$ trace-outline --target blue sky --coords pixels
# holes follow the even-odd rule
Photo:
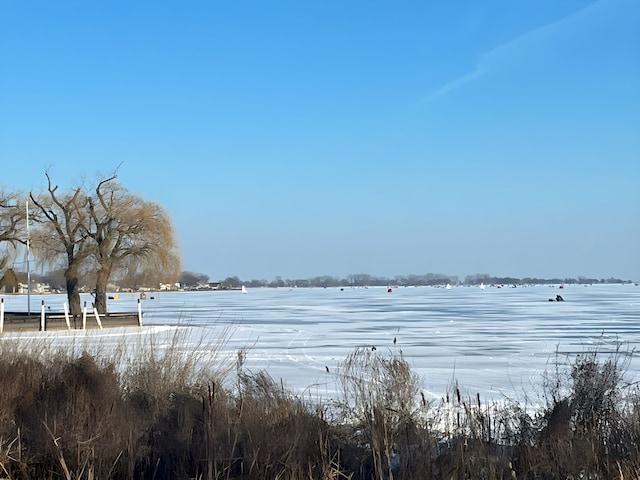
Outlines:
[[[237,274],[241,279],[306,278],[318,275],[442,273],[462,276],[478,273],[513,276],[622,278],[640,280],[640,3],[635,0],[407,1],[38,1],[0,0],[0,183],[10,188],[38,190],[45,185],[45,170],[63,187],[118,169],[120,183],[145,198],[163,204],[175,224],[185,270],[208,274],[213,281]]]

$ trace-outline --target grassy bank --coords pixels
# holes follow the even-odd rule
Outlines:
[[[420,393],[420,381],[402,356],[363,349],[354,350],[341,364],[338,375],[341,391],[335,401],[318,404],[291,392],[264,372],[251,372],[244,369],[245,350],[230,363],[221,353],[221,342],[206,343],[187,353],[180,348],[184,340],[177,333],[171,343],[160,345],[151,338],[136,347],[134,354],[124,349],[90,349],[82,345],[60,348],[42,341],[3,340],[0,344],[0,478],[13,479],[474,479],[640,479],[640,397],[637,385],[628,383],[624,376],[627,351],[602,358],[597,352],[573,358],[567,368],[552,369],[539,389],[544,405],[534,409],[517,401],[488,402],[454,385],[441,401],[428,400]]]

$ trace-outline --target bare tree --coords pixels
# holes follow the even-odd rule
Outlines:
[[[161,281],[176,281],[180,271],[180,261],[169,216],[159,204],[146,201],[115,182],[115,174],[99,181],[93,193],[88,194],[83,187],[78,187],[68,193],[59,193],[57,185],[53,186],[50,176],[46,173],[48,184],[46,192],[38,196],[30,195],[40,214],[38,220],[40,226],[32,236],[38,257],[57,267],[63,266],[71,315],[81,314],[79,277],[95,283],[95,306],[100,313],[106,313],[107,290],[109,282],[116,273],[122,273],[132,268],[157,284]]]
[[[92,256],[97,265],[95,304],[99,313],[106,313],[106,304],[108,283],[117,270],[123,270],[132,265],[147,273],[147,281],[152,280],[156,286],[162,281],[176,281],[180,270],[180,261],[176,246],[172,224],[167,213],[159,204],[146,201],[115,182],[116,176],[114,175],[99,182],[92,197],[87,200],[91,222],[86,234],[94,240],[95,248]]]
[[[182,285],[191,286],[195,286],[201,283],[207,283],[209,280],[209,276],[205,274],[202,274],[189,271],[183,271],[180,275],[179,280]]]
[[[58,191],[58,186],[53,184],[47,171],[47,191],[36,196],[31,193],[30,197],[40,213],[34,218],[39,226],[32,234],[31,238],[37,257],[52,265],[64,264],[64,273],[70,312],[75,320],[81,313],[79,277],[81,273],[81,268],[92,252],[93,244],[87,234],[88,210],[88,199],[80,186],[68,193]]]
[[[56,268],[45,273],[40,276],[40,281],[49,285],[53,291],[59,291],[65,288],[65,284],[64,269],[60,268]]]
[[[19,199],[24,195],[19,192],[13,192],[0,189],[0,288],[5,288],[9,287],[13,292],[17,287],[17,279],[13,268],[7,268],[12,259],[14,260],[18,253],[18,245],[26,243],[26,232],[24,231],[26,212],[26,206],[19,206]]]
[[[0,192],[0,248],[0,271],[5,269],[11,256],[15,255],[18,244],[26,244],[26,235],[24,231],[24,223],[26,215],[26,206],[19,206],[19,198],[23,195],[18,192],[10,192],[2,189]]]

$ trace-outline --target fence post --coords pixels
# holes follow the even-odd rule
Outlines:
[[[40,331],[45,331],[46,329],[45,313],[45,309],[44,300],[42,300],[41,303],[41,316],[40,327]]]
[[[69,316],[68,305],[65,301],[63,304],[63,306],[64,314],[67,327],[68,330],[71,330],[70,321]]]
[[[98,325],[100,329],[104,329],[103,328],[99,315],[99,314],[96,307],[94,305],[93,310],[94,314]]]
[[[84,330],[86,330],[86,325],[87,309],[86,302],[85,300],[83,309],[82,328]]]
[[[139,297],[138,302],[138,324],[141,328],[142,324],[142,314],[141,301]]]
[[[0,299],[0,333],[3,333],[4,321],[4,298]]]

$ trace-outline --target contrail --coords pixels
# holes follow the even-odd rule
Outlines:
[[[429,95],[422,99],[420,103],[428,103],[442,96],[483,75],[488,70],[479,63],[475,70],[445,84]]]
[[[518,45],[534,37],[559,25],[569,22],[575,17],[599,4],[606,2],[606,0],[598,0],[559,19],[528,31],[488,51],[484,52],[478,56],[474,70],[459,77],[445,84],[423,98],[418,102],[421,104],[429,103],[436,99],[473,81],[489,72],[492,59],[500,55],[500,53],[512,48],[517,48]]]

